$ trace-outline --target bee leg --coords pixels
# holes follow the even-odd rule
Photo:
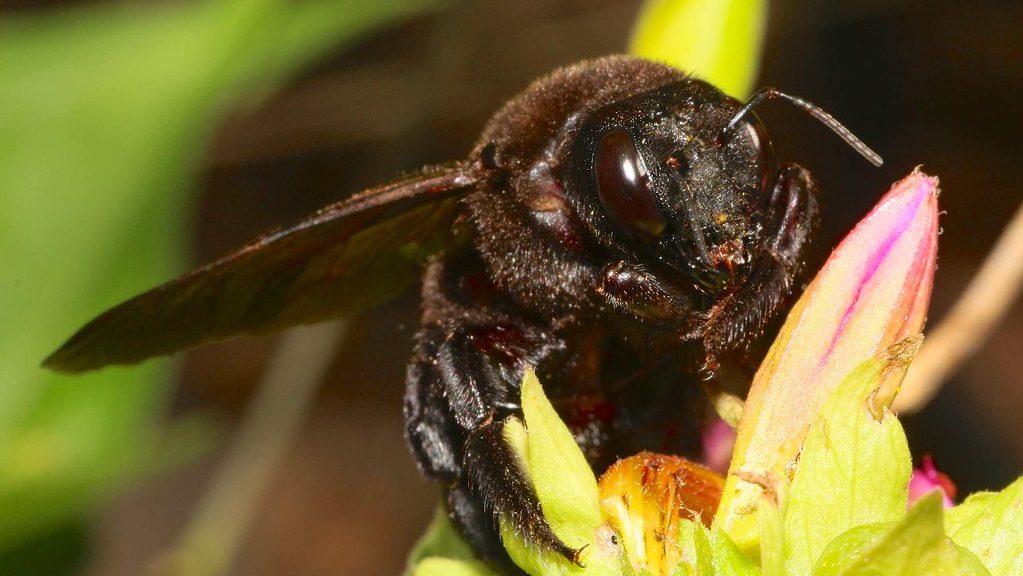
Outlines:
[[[818,187],[809,171],[799,165],[787,164],[782,166],[776,179],[769,202],[767,213],[767,230],[773,232],[766,245],[769,252],[780,264],[783,269],[782,273],[788,276],[791,283],[801,270],[805,251],[819,223],[819,212],[817,203]]]
[[[466,438],[466,432],[456,424],[451,415],[444,387],[433,360],[436,353],[437,341],[443,337],[439,330],[427,330],[418,335],[418,343],[413,357],[407,369],[404,408],[404,420],[406,427],[406,437],[421,473],[428,478],[449,483],[455,482],[462,476],[461,450]]]
[[[534,546],[555,552],[574,562],[578,561],[579,550],[569,547],[556,535],[543,515],[540,504],[522,461],[505,437],[504,428],[507,422],[508,418],[485,425],[470,435],[465,447],[464,463],[466,468],[467,485],[485,509],[492,511],[491,517],[495,520],[499,517],[510,523],[520,537]],[[497,527],[491,523],[492,530]]]
[[[546,340],[542,332],[509,321],[490,325],[463,326],[455,321],[448,330],[435,326],[419,333],[416,354],[409,368],[406,395],[406,416],[408,438],[422,471],[429,477],[453,482],[448,494],[449,515],[479,556],[498,565],[511,565],[500,543],[496,520],[498,516],[506,518],[524,538],[539,547],[555,551],[575,561],[578,551],[567,546],[557,537],[544,517],[532,485],[518,455],[504,437],[503,429],[509,418],[519,413],[519,383],[526,366],[534,365],[561,346]]]
[[[691,300],[678,289],[663,282],[654,274],[650,273],[640,266],[623,261],[608,263],[602,271],[595,291],[614,309],[645,326],[693,326],[700,320],[699,315],[694,311]],[[682,334],[684,340],[699,336],[697,332]]]
[[[485,509],[482,502],[469,488],[465,482],[458,482],[447,489],[446,502],[449,518],[467,541],[476,554],[485,560],[500,567],[503,574],[520,576],[526,574],[513,563],[504,549],[499,536],[494,527],[493,514]]]
[[[816,197],[818,193],[817,185],[807,170],[795,164],[787,164],[782,167],[776,179],[766,207],[765,227],[768,235],[759,251],[754,253],[754,264],[744,284],[736,291],[722,299],[710,310],[704,332],[704,342],[708,360],[703,368],[707,374],[713,375],[719,354],[750,344],[751,339],[760,336],[768,323],[790,296],[801,271],[805,252],[817,224],[818,212]]]

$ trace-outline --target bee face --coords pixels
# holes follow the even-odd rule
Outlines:
[[[739,103],[705,82],[689,78],[613,103],[596,111],[582,128],[573,150],[572,184],[582,203],[587,205],[591,233],[606,244],[615,243],[648,268],[661,270],[678,281],[688,280],[703,290],[721,290],[748,267],[747,246],[760,241],[759,223],[772,160],[765,130],[754,116],[732,138],[722,139],[722,130],[740,107]]]

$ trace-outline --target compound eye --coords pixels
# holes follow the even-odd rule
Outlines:
[[[631,136],[623,130],[613,130],[603,135],[596,152],[594,162],[594,175],[596,180],[598,197],[605,212],[615,226],[633,239],[645,242],[653,242],[661,236],[667,226],[667,221],[659,209],[656,198],[650,186],[650,178],[645,163],[637,150]]]

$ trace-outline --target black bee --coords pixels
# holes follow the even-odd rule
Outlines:
[[[506,515],[531,542],[577,561],[579,553],[556,537],[543,515],[529,481],[501,432],[507,419],[520,413],[518,385],[526,367],[536,367],[549,395],[597,471],[638,449],[688,452],[702,413],[697,367],[713,375],[719,357],[746,346],[784,306],[792,291],[817,219],[817,185],[806,168],[775,161],[767,133],[751,109],[765,99],[782,97],[817,117],[876,165],[881,159],[831,117],[810,103],[767,88],[743,104],[707,83],[660,64],[626,57],[610,57],[569,66],[537,81],[493,116],[467,160],[428,169],[329,206],[294,226],[267,234],[224,258],[123,303],[90,322],[44,362],[51,369],[76,373],[116,363],[126,364],[240,334],[259,334],[349,314],[399,294],[422,271],[422,325],[407,372],[405,414],[408,441],[423,474],[444,483],[450,517],[481,557],[513,571],[495,529],[494,514]]]

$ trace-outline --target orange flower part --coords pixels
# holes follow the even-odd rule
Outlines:
[[[705,467],[680,457],[644,452],[619,461],[606,471],[599,481],[600,506],[608,523],[622,539],[622,545],[636,572],[669,575],[683,557],[678,540],[681,520],[689,520],[709,525],[720,501],[724,478]]]

